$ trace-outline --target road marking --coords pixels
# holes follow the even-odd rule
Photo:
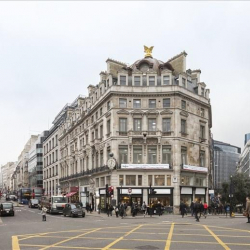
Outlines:
[[[124,239],[124,237],[128,236],[129,235],[135,231],[136,230],[142,227],[144,225],[140,225],[138,226],[125,234],[121,237],[120,237],[114,241],[112,242],[108,245],[106,247],[102,248],[102,250],[106,250],[108,249],[120,241]]]
[[[230,249],[217,235],[206,226],[204,225],[202,226],[212,235],[223,248],[227,250],[231,250]]]
[[[39,250],[43,250],[54,247],[58,245],[69,241],[75,239],[79,238],[85,235],[89,234],[93,232],[95,232],[101,229],[102,228],[97,228],[97,229],[87,232],[84,233],[64,240],[51,245],[49,245],[44,248],[43,248]]]
[[[61,248],[65,249],[63,248],[68,249],[90,249],[97,250],[101,250],[102,248],[84,247],[81,247],[77,246],[79,247],[67,246],[53,246],[53,248],[58,248],[63,249]],[[45,245],[41,245],[25,244],[20,244],[21,246],[36,247],[48,247]],[[121,250],[125,250],[127,249],[123,249]]]
[[[169,250],[170,248],[172,238],[173,234],[174,227],[175,223],[172,223],[171,226],[169,233],[168,232],[168,237],[166,243],[165,250]]]
[[[20,250],[19,244],[17,236],[12,236],[12,250]]]

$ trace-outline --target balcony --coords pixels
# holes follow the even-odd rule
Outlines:
[[[126,131],[118,131],[119,135],[122,136],[127,136],[128,134],[128,132]]]
[[[79,173],[73,174],[69,176],[60,178],[59,180],[60,182],[67,181],[69,180],[78,178],[91,175],[97,173],[104,172],[108,170],[110,170],[108,166],[106,165],[104,165],[104,166],[96,168],[89,170],[84,171]]]
[[[171,136],[173,131],[163,131],[162,134],[162,136]]]

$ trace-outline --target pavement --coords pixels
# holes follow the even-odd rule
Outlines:
[[[228,218],[220,216],[208,216],[206,219],[202,217],[200,222],[196,222],[193,217],[187,216],[183,218],[178,215],[168,215],[148,217],[139,216],[135,217],[128,216],[123,219],[113,216],[108,218],[106,214],[91,213],[87,213],[85,218],[77,218],[65,217],[61,215],[47,215],[47,221],[43,223],[41,212],[37,209],[30,209],[25,205],[22,207],[15,207],[15,217],[10,216],[2,217],[2,223],[0,223],[0,250],[15,250],[58,249],[62,250],[67,249],[92,249],[102,250],[113,249],[120,250],[137,249],[154,250],[158,249],[169,250],[193,250],[197,249],[208,250],[218,250],[222,249],[243,250],[250,249],[250,224],[246,224],[246,218]]]

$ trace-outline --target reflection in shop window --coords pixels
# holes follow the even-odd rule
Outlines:
[[[158,200],[165,208],[165,206],[169,206],[171,205],[170,202],[170,195],[166,196],[168,197],[161,197],[157,198],[159,197],[155,198],[157,197],[153,198],[149,198],[149,204],[153,204],[153,206],[157,206]]]
[[[157,186],[164,186],[165,184],[165,175],[155,175],[154,178],[154,185]]]
[[[123,175],[119,175],[119,184],[120,186],[124,185],[124,176]]]
[[[135,186],[136,184],[136,175],[126,175],[126,184],[127,186],[131,185]]]
[[[184,185],[191,185],[190,182],[190,177],[188,176],[182,176],[181,179],[181,184]]]
[[[100,180],[100,185],[101,187],[105,186],[105,181],[104,177],[101,177]]]
[[[138,186],[142,186],[142,175],[138,175]]]
[[[171,175],[167,175],[167,186],[171,186]]]
[[[152,179],[152,175],[148,175],[148,186],[153,185]]]

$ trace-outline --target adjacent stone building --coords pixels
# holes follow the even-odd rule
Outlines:
[[[245,137],[245,143],[244,148],[240,156],[238,167],[238,172],[243,173],[249,177],[250,177],[250,134],[246,134]]]
[[[3,192],[5,192],[7,193],[11,191],[12,190],[11,185],[11,177],[13,173],[14,172],[16,167],[16,163],[14,162],[8,162],[8,163],[2,166],[1,165],[2,179],[2,188]]]
[[[43,142],[43,182],[44,194],[47,195],[57,195],[61,193],[60,188],[59,182],[60,170],[59,162],[60,156],[60,152],[58,140],[58,129],[60,125],[64,122],[67,116],[67,115],[69,111],[74,109],[74,103],[72,104],[66,104],[63,108],[55,118],[52,124],[54,125],[50,128],[50,129],[48,134]]]
[[[222,187],[222,183],[230,180],[230,176],[235,174],[237,169],[237,166],[239,162],[240,152],[241,154],[241,148],[222,142],[214,140],[213,142],[214,158],[213,176],[214,186],[215,189],[221,189]]]
[[[107,70],[100,73],[100,80],[97,85],[88,87],[89,96],[77,99],[75,107],[68,112],[68,116],[64,123],[60,125],[59,136],[61,157],[60,162],[61,177],[60,182],[62,192],[69,193],[72,187],[79,187],[79,196],[84,205],[88,202],[95,206],[100,204],[103,209],[107,201],[117,203],[123,201],[128,203],[135,202],[141,205],[144,200],[147,204],[159,201],[165,206],[173,206],[177,212],[181,200],[190,204],[196,197],[207,202],[208,194],[209,176],[212,164],[210,160],[210,129],[212,125],[211,108],[208,90],[205,83],[200,80],[201,70],[186,70],[186,52],[182,53],[165,62],[152,57],[151,53],[147,53],[144,58],[138,60],[130,66],[111,59],[106,60]],[[113,187],[113,196],[110,200],[106,195],[106,185]]]
[[[31,147],[38,138],[38,135],[31,135],[30,139],[28,140],[18,158],[18,161],[14,177],[16,178],[16,186],[17,190],[20,188],[28,188],[29,186],[29,180],[28,165],[29,155],[29,151]]]

